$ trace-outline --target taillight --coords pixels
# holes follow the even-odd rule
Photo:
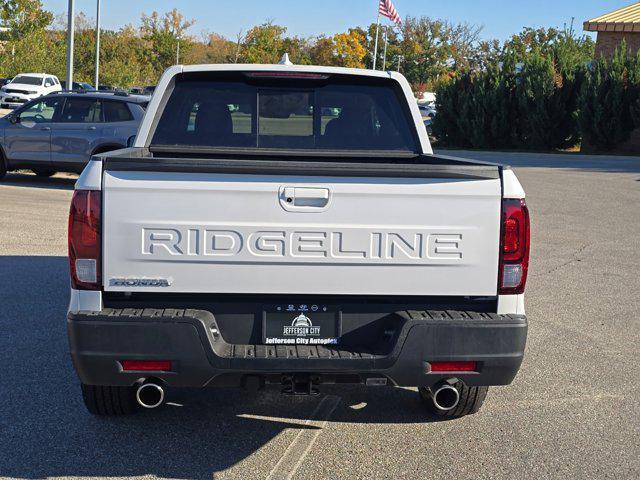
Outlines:
[[[101,198],[100,191],[86,191],[80,190],[74,192],[71,203],[68,230],[68,248],[70,269],[72,288],[82,290],[100,290],[101,266]]]
[[[529,213],[524,199],[504,199],[502,203],[502,230],[500,250],[499,279],[498,290],[499,294],[519,294],[524,292],[526,282],[529,260],[530,238],[530,228]]]

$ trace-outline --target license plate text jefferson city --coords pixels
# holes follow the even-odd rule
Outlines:
[[[368,227],[351,227],[339,230],[306,229],[302,230],[275,229],[227,228],[219,229],[191,227],[177,228],[142,227],[141,231],[142,237],[142,255],[165,260],[179,260],[183,258],[200,259],[207,261],[272,261],[276,262],[291,261],[317,262],[380,263],[424,263],[441,260],[452,262],[463,260],[463,235],[459,233],[442,233],[419,229],[396,229]]]

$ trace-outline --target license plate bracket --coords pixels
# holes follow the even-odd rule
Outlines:
[[[262,327],[262,339],[264,344],[273,345],[335,345],[339,343],[342,329],[342,319],[340,306],[308,303],[267,305],[263,308]]]

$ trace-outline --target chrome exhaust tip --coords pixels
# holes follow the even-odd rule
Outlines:
[[[446,381],[436,385],[431,391],[431,394],[434,406],[439,410],[444,411],[448,411],[454,409],[458,404],[460,399],[460,395],[457,389],[449,382]]]
[[[161,386],[154,383],[143,383],[136,391],[136,400],[142,407],[150,409],[159,407],[164,402],[164,390]]]

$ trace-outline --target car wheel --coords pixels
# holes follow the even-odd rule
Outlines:
[[[37,169],[32,171],[38,176],[41,177],[49,177],[53,176],[56,172],[57,171],[45,169]]]
[[[139,409],[135,399],[135,387],[111,386],[98,386],[82,384],[81,387],[83,400],[86,408],[91,414],[105,416],[126,415],[134,413]]]
[[[428,388],[424,387],[419,387],[418,393],[425,406],[430,413],[444,419],[453,419],[476,413],[483,404],[488,392],[489,387],[485,386],[475,387],[467,387],[463,382],[457,381],[454,386],[459,394],[459,400],[457,406],[450,410],[443,411],[437,408],[434,403]]]
[[[6,164],[4,158],[2,154],[2,152],[0,152],[0,180],[5,177],[5,176],[7,172]]]

